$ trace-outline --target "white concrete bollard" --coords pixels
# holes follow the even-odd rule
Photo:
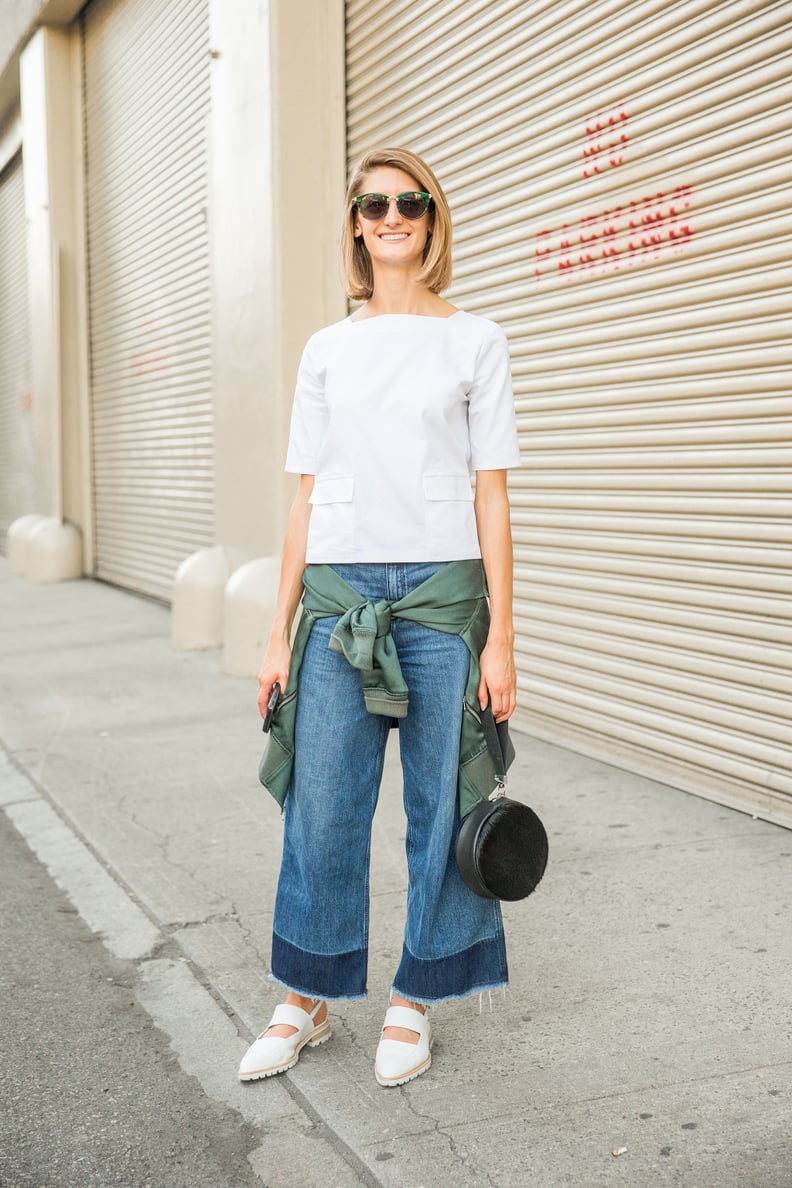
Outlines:
[[[223,671],[229,675],[254,678],[258,672],[274,614],[279,583],[281,562],[279,557],[267,557],[248,562],[235,571],[226,585],[224,618],[225,622]]]
[[[26,514],[14,520],[7,529],[5,547],[10,570],[15,576],[27,577],[28,569],[28,541],[30,533],[45,517],[39,514]]]
[[[27,578],[36,583],[53,583],[83,577],[82,535],[77,526],[58,517],[42,517],[38,524],[32,526],[27,537]]]
[[[171,629],[171,645],[176,650],[196,650],[222,647],[223,642],[223,608],[226,583],[241,560],[220,545],[195,552],[184,560],[177,570],[173,586]]]

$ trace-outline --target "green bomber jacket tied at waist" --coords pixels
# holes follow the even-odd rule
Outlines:
[[[486,643],[490,619],[485,576],[481,559],[450,562],[399,600],[366,600],[329,565],[307,565],[304,574],[303,612],[294,640],[287,686],[272,719],[269,740],[259,766],[259,778],[282,808],[286,799],[293,769],[300,664],[311,630],[319,618],[339,617],[328,646],[346,657],[349,663],[360,670],[363,693],[368,711],[397,719],[408,713],[409,693],[401,671],[390,627],[393,617],[412,620],[428,627],[463,637],[470,653],[470,665],[463,704],[460,708],[460,755],[458,785],[459,810],[461,818],[493,791],[498,782],[481,723],[478,695],[481,651]],[[509,742],[507,765],[514,759],[514,750]]]

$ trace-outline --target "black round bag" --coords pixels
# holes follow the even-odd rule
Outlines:
[[[544,874],[548,857],[548,841],[545,829],[538,815],[528,806],[505,796],[502,791],[498,795],[475,806],[462,820],[456,843],[456,858],[460,875],[469,888],[482,897],[514,901],[524,898],[533,892]],[[481,713],[482,726],[495,767],[496,776],[502,788],[506,779],[506,754],[508,735],[508,722],[496,723],[489,708]]]
[[[524,898],[533,892],[544,874],[548,856],[548,842],[546,832],[540,819],[530,807],[501,795],[497,799],[484,801],[472,809],[463,819],[456,842],[456,859],[461,876],[470,889],[482,897],[512,901]]]

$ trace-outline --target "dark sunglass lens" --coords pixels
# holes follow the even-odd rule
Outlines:
[[[382,218],[387,214],[388,208],[388,201],[383,196],[371,195],[363,198],[359,205],[359,209],[362,216],[368,219],[378,219]]]
[[[424,214],[427,208],[427,202],[423,195],[416,193],[401,196],[398,201],[398,209],[400,214],[407,219],[418,219]]]

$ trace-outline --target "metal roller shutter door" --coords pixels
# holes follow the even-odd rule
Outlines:
[[[20,155],[0,176],[0,545],[4,546],[7,528],[19,516],[34,511],[34,480],[31,408],[31,352],[29,318],[26,234],[22,161]]]
[[[84,14],[84,69],[91,358],[91,392],[97,576],[160,598],[168,598],[177,567],[188,554],[213,543],[213,487],[206,125],[209,99],[208,0],[97,0]]]
[[[350,0],[348,7],[348,120],[350,160],[377,143],[406,143],[427,156],[445,182],[455,215],[456,251],[452,300],[499,320],[510,336],[524,464],[512,477],[520,699],[519,724],[536,734],[776,821],[792,826],[792,653],[790,317],[788,141],[790,14],[788,3],[621,2],[384,4]]]

